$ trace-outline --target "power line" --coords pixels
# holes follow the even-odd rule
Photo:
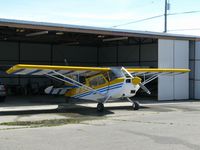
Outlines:
[[[164,16],[162,15],[159,15],[151,17],[138,20],[129,22],[126,23],[113,26],[111,27],[117,27],[126,25],[140,22],[153,19],[158,18]]]
[[[187,14],[196,13],[200,13],[200,10],[195,10],[197,11],[190,11],[182,12],[172,13],[168,13],[168,15],[178,15]]]
[[[165,15],[156,15],[158,16],[154,16],[142,19],[129,22],[121,24],[119,24],[111,27],[115,28],[121,26],[127,25],[135,23],[143,22],[144,21],[153,19],[162,17],[163,16]],[[178,15],[187,14],[196,13],[200,13],[200,10],[195,10],[197,11],[189,11],[183,12],[171,13],[166,14],[168,15]]]

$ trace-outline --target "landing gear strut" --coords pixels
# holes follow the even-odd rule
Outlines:
[[[138,101],[133,101],[129,98],[126,99],[132,103],[133,110],[134,109],[135,110],[139,110],[140,109],[140,105]]]
[[[97,111],[99,112],[103,112],[104,110],[104,104],[102,103],[98,103],[97,106]]]

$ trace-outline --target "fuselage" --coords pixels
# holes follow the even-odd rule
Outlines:
[[[65,93],[65,96],[71,97],[79,99],[97,100],[102,98],[106,96],[104,95],[114,98],[118,99],[116,98],[130,97],[134,96],[140,87],[139,85],[135,85],[132,83],[132,79],[126,78],[127,77],[122,77],[111,79],[106,78],[106,76],[102,74],[99,74],[94,76],[86,78],[85,81],[84,85],[88,86],[94,89],[95,90],[99,92],[97,93],[93,91],[86,90],[85,88],[81,87],[74,88],[69,90]]]

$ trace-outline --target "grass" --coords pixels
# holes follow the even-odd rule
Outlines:
[[[9,126],[21,126],[36,127],[46,127],[57,126],[69,124],[78,124],[83,121],[89,120],[90,119],[76,118],[70,118],[66,119],[54,119],[48,120],[32,121],[22,121],[10,122],[6,122],[0,123],[0,125]]]

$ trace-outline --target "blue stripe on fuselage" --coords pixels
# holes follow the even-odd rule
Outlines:
[[[119,83],[114,85],[104,87],[97,90],[97,91],[102,93],[108,90],[110,90],[122,87],[123,83]],[[78,98],[90,95],[91,94],[96,92],[90,91],[85,93],[75,95],[75,96],[72,97],[77,98]]]

